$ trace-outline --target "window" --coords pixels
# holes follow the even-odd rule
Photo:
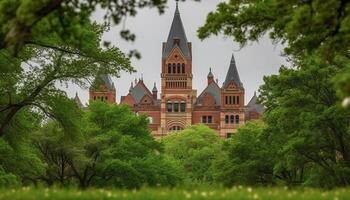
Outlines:
[[[233,104],[236,104],[236,100],[235,96],[232,96],[233,102]]]
[[[169,62],[168,67],[168,73],[171,73],[171,64]]]
[[[236,115],[236,124],[239,124],[240,118],[239,120],[239,115]]]
[[[172,73],[176,73],[176,64],[174,63],[172,67],[173,68]]]
[[[178,131],[183,129],[179,126],[174,126],[170,128],[169,131]]]
[[[202,116],[202,123],[207,123],[207,116]]]
[[[228,124],[229,122],[229,116],[227,114],[225,117],[225,123]]]
[[[96,100],[96,96],[94,96],[94,100]]]
[[[185,71],[185,64],[183,62],[182,67],[182,72],[184,75]]]
[[[227,133],[226,136],[226,138],[232,138],[233,134],[234,133]]]
[[[234,115],[231,115],[230,118],[230,123],[233,124],[234,122]]]
[[[179,62],[177,65],[177,73],[180,74],[181,72],[181,67]]]
[[[228,104],[228,96],[225,96],[225,104]]]
[[[213,123],[212,116],[207,116],[207,123],[209,124]]]
[[[172,103],[173,102],[168,101],[167,104],[167,112],[172,112],[172,106],[173,108]]]
[[[108,101],[108,96],[105,96],[105,100]]]
[[[232,104],[232,96],[229,96],[229,104]]]
[[[238,105],[240,101],[239,96],[236,96],[237,100],[236,98],[236,102]]]
[[[182,101],[181,103],[181,107],[180,110],[181,108],[181,112],[186,112],[186,102]]]
[[[174,103],[174,112],[179,112],[179,104],[176,100]]]

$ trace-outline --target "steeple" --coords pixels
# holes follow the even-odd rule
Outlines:
[[[133,89],[133,83],[132,81],[129,89],[129,91],[130,93]]]
[[[211,69],[210,67],[209,72],[207,76],[208,85],[209,85],[214,82],[214,77],[212,73]]]
[[[180,14],[178,6],[178,1],[176,1],[176,7],[173,20],[167,41],[165,44],[162,55],[164,59],[165,58],[167,57],[175,46],[176,45],[178,45],[182,52],[185,57],[190,57],[190,51],[187,39],[183,25],[180,15]]]
[[[156,83],[154,83],[154,86],[152,90],[152,95],[154,99],[157,99],[157,95],[158,91],[156,85]]]
[[[228,72],[227,73],[226,78],[224,83],[224,87],[227,87],[232,80],[234,81],[237,86],[243,88],[243,85],[240,79],[236,65],[235,59],[233,53],[232,56]]]

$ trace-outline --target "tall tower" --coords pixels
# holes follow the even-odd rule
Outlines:
[[[192,81],[193,77],[192,72],[192,47],[190,42],[188,42],[182,22],[178,6],[178,2],[176,2],[176,8],[169,34],[166,42],[162,46],[162,54],[161,85],[161,131],[163,135],[170,131],[183,129],[187,126],[191,124],[193,103],[196,97],[196,91],[192,89]]]
[[[221,90],[221,112],[220,116],[221,120],[220,128],[221,126],[220,135],[222,137],[229,137],[245,122],[244,103],[244,96],[245,92],[242,81],[241,82],[234,57],[234,55],[232,55],[228,72],[227,73],[225,81]]]

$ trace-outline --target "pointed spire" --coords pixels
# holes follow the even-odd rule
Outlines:
[[[178,5],[179,0],[175,0],[176,2],[176,7],[175,14],[180,14],[179,10]]]
[[[233,53],[232,56],[228,72],[227,73],[226,78],[224,83],[224,87],[227,87],[232,80],[234,81],[236,85],[242,88],[243,88],[243,85],[240,79],[236,65],[235,59]]]
[[[214,77],[212,73],[211,67],[210,69],[209,67],[209,72],[207,77],[209,78],[210,77]]]
[[[158,92],[156,85],[156,83],[154,81],[154,86],[152,90],[152,92]]]
[[[131,82],[131,87],[130,85],[129,91],[130,93],[133,89],[133,82]]]
[[[176,1],[176,7],[173,20],[172,23],[165,47],[163,51],[163,58],[166,58],[170,53],[173,49],[175,45],[178,45],[182,52],[185,57],[190,57],[190,50],[188,44],[187,38],[185,32],[181,18],[178,6],[178,1]]]

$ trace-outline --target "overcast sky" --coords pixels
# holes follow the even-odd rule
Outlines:
[[[219,79],[219,86],[221,86],[225,78],[229,65],[232,53],[234,54],[241,81],[244,85],[246,97],[245,103],[248,103],[253,94],[263,82],[263,76],[277,73],[280,66],[285,63],[285,58],[281,56],[282,46],[272,44],[272,41],[266,37],[262,39],[259,43],[253,43],[239,50],[239,45],[230,38],[222,36],[213,36],[203,41],[199,40],[196,34],[197,29],[204,24],[207,14],[211,11],[215,10],[216,6],[221,0],[202,0],[200,3],[191,1],[179,2],[179,8],[182,20],[186,33],[188,41],[192,43],[193,65],[193,89],[197,89],[197,95],[201,93],[207,84],[207,75],[211,66],[214,77]],[[132,43],[123,41],[120,37],[119,33],[121,26],[112,27],[109,32],[104,35],[103,39],[111,42],[126,52],[131,49],[138,49],[141,53],[143,57],[139,60],[133,59],[132,64],[137,71],[135,74],[121,73],[121,78],[112,78],[117,90],[117,101],[120,102],[120,96],[127,94],[131,81],[143,75],[144,82],[151,90],[155,81],[159,90],[160,88],[161,56],[162,42],[166,41],[173,17],[175,9],[175,1],[169,0],[168,8],[164,14],[160,16],[156,9],[146,9],[140,10],[136,18],[127,18],[125,26],[137,35],[136,41]],[[73,97],[77,91],[80,98],[84,104],[88,102],[88,90],[79,88],[71,84],[66,90],[69,96]],[[92,17],[100,22],[102,18],[102,12],[98,12]]]

